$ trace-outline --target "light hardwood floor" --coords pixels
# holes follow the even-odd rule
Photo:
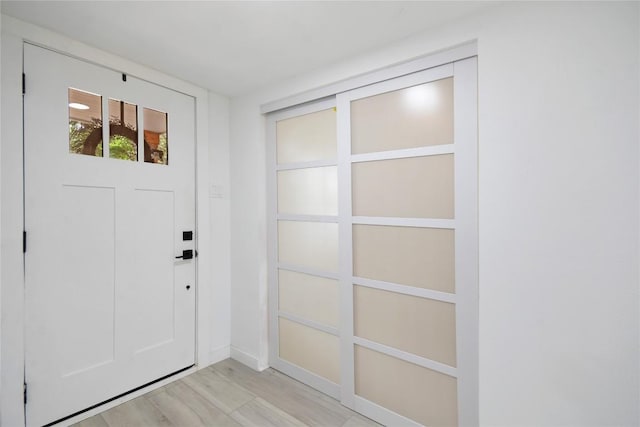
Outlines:
[[[316,426],[337,427],[372,427],[380,425],[348,409],[332,398],[272,369],[259,373],[231,359],[227,359],[137,398],[73,425],[79,427],[173,426],[179,427],[214,426],[229,427],[249,426],[270,427]]]

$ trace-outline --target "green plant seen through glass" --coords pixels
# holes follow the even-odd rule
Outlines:
[[[120,135],[111,135],[109,143],[110,157],[119,159],[135,161],[137,160],[137,149],[136,145],[132,140],[127,137]]]
[[[69,120],[69,144],[70,152],[79,154],[83,153],[84,144],[88,136],[97,128],[101,128],[101,123],[97,121],[90,124],[72,120]],[[102,157],[102,145],[101,143],[96,146],[95,156]]]
[[[165,165],[168,164],[168,150],[167,152],[168,147],[167,134],[163,133],[159,135],[159,142],[158,147],[157,149],[163,153],[162,161]]]

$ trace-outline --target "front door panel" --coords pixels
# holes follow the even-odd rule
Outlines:
[[[24,60],[28,89],[25,99],[25,223],[29,246],[25,256],[26,316],[26,380],[28,384],[27,425],[43,425],[62,418],[195,363],[195,260],[176,259],[186,249],[194,249],[195,240],[183,241],[183,231],[195,231],[194,166],[194,98],[127,76],[107,69],[26,44]]]

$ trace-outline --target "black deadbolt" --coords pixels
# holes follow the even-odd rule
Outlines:
[[[191,231],[183,231],[183,241],[189,241],[193,240],[193,232]]]

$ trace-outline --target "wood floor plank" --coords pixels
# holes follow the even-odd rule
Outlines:
[[[316,391],[297,382],[281,374],[271,370],[258,373],[234,360],[228,359],[209,368],[241,386],[306,424],[312,426],[342,426],[354,413],[342,406],[339,402],[324,395],[320,396]]]
[[[228,416],[222,410],[206,400],[182,381],[177,381],[172,387],[168,387],[162,392],[148,397],[152,404],[169,419],[172,424],[176,426],[202,427],[207,426],[234,427],[239,427],[241,426]]]
[[[102,414],[98,414],[96,415],[91,417],[79,422],[79,423],[75,424],[75,427],[109,427],[107,423],[101,415]]]
[[[203,426],[226,427],[267,427],[271,426],[284,427],[319,426],[324,427],[381,427],[377,423],[346,408],[336,400],[273,369],[257,372],[234,360],[227,359],[116,407],[78,423],[73,427],[199,427]]]
[[[382,425],[370,419],[358,414],[354,414],[342,427],[382,427]]]
[[[173,427],[173,425],[162,412],[161,412],[143,396],[137,398],[110,409],[101,414],[109,427],[141,427],[146,426]]]
[[[228,414],[255,398],[255,395],[233,383],[229,381],[219,374],[209,369],[203,369],[182,379],[182,381],[210,402]]]
[[[245,427],[304,427],[305,425],[295,418],[269,403],[263,399],[258,397],[247,403],[232,413],[231,417]]]

